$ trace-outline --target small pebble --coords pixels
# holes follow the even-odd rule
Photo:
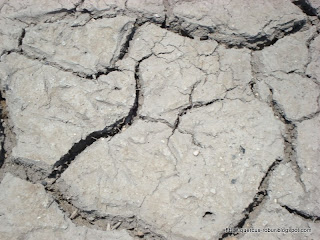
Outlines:
[[[75,218],[78,214],[78,209],[77,209],[75,210],[74,210],[70,217],[71,220]]]
[[[211,189],[210,192],[214,194],[216,193],[216,190],[215,189]]]
[[[115,229],[119,228],[119,227],[122,223],[123,222],[119,222],[117,223],[113,226],[111,230],[115,230]]]
[[[194,157],[195,156],[198,156],[200,152],[198,151],[200,150],[197,150],[193,152]]]
[[[107,230],[106,228],[107,231],[111,231],[111,226],[109,222],[107,225]]]
[[[139,237],[143,237],[144,235],[145,234],[141,231],[139,231],[134,234]]]

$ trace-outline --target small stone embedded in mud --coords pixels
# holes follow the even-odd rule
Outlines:
[[[199,150],[195,150],[193,153],[194,156],[198,156],[200,152]]]
[[[137,231],[136,233],[135,231],[135,235],[139,237],[139,238],[143,238],[145,234],[141,231]]]

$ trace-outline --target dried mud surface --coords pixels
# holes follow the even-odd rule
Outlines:
[[[0,5],[0,182],[0,239],[169,239],[176,240],[243,239],[320,239],[320,189],[318,185],[320,166],[320,5],[317,0],[228,1],[192,0],[91,0],[29,1],[1,0]]]

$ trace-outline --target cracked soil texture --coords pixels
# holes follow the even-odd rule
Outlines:
[[[234,239],[320,239],[320,188],[318,184],[320,168],[320,6],[319,0],[227,0],[0,0],[0,202],[0,240],[25,239],[115,239],[197,240]]]

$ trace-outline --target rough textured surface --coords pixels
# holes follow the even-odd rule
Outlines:
[[[0,239],[139,239],[162,240],[261,239],[319,239],[320,208],[318,180],[320,152],[320,71],[320,25],[318,0],[273,0],[269,1],[221,0],[111,0],[58,0],[38,1],[0,0],[0,182]],[[249,233],[245,229],[262,230],[275,228],[289,231],[297,228],[307,232]]]
[[[311,215],[319,216],[320,214],[319,202],[320,192],[319,187],[314,183],[318,180],[319,170],[319,161],[313,161],[313,159],[319,159],[320,155],[319,149],[320,145],[319,134],[314,128],[320,128],[319,116],[312,119],[304,121],[298,125],[297,131],[298,135],[297,142],[297,158],[298,166],[301,170],[301,176],[300,176],[302,184],[300,182],[295,176],[294,172],[288,167],[282,169],[276,174],[271,186],[273,198],[277,199],[282,204],[287,205],[292,208],[300,210]]]
[[[42,239],[69,239],[73,238],[82,239],[103,239],[126,240],[133,239],[124,231],[100,231],[84,227],[76,226],[68,219],[66,217],[52,197],[45,192],[44,187],[38,184],[33,184],[12,176],[11,174],[7,174],[2,181],[0,185],[0,229],[1,239],[5,240],[22,239],[20,238],[33,240]]]
[[[288,3],[290,1],[281,1],[281,2],[274,0],[267,3],[262,1],[248,2],[230,1],[226,2],[226,1],[215,0],[214,2],[205,0],[199,1],[178,1],[172,1],[173,9],[173,14],[189,19],[200,25],[213,27],[226,34],[237,34],[247,36],[254,36],[265,33],[269,34],[274,30],[275,26],[280,25],[287,24],[288,22],[300,20],[304,18],[299,9]],[[245,15],[246,17],[246,21],[241,21]]]
[[[308,64],[306,73],[312,77],[317,81],[319,82],[320,74],[320,57],[319,59],[320,53],[320,36],[318,36],[312,42],[310,46],[311,54],[311,62]]]
[[[108,19],[91,20],[88,22],[81,23],[66,21],[67,22],[60,21],[56,23],[46,23],[38,25],[29,29],[24,38],[22,46],[23,51],[28,55],[33,57],[42,58],[49,62],[53,62],[66,69],[82,74],[89,75],[93,75],[101,71],[105,71],[109,68],[113,68],[116,60],[121,53],[121,49],[125,43],[127,35],[132,31],[133,23],[133,18],[119,16],[114,18]],[[80,24],[86,24],[83,26]]]
[[[203,239],[216,238],[219,233],[213,229],[223,229],[225,219],[237,219],[242,210],[250,203],[266,170],[275,158],[281,158],[282,152],[275,147],[282,144],[280,129],[281,125],[272,116],[272,112],[260,105],[261,113],[254,112],[257,103],[251,103],[245,104],[236,100],[234,102],[218,103],[193,111],[184,116],[180,125],[183,132],[190,132],[190,135],[177,132],[171,136],[171,129],[164,124],[145,123],[140,120],[120,135],[113,138],[109,141],[103,139],[95,143],[91,149],[87,150],[76,159],[78,165],[72,165],[62,176],[62,180],[69,185],[68,192],[77,199],[80,208],[94,209],[110,214],[120,212],[130,215],[138,214],[154,226],[160,226],[164,236],[170,236],[174,239],[192,238]],[[254,114],[260,115],[263,111],[269,111],[269,125],[265,127],[269,133],[262,144],[260,140],[263,130],[254,126],[259,126],[260,117],[252,118]],[[232,191],[228,195],[227,202],[223,187],[215,179],[225,182]],[[231,110],[236,104],[240,106],[237,111],[247,110],[247,114],[239,119],[238,113]],[[238,124],[244,124],[240,131],[231,132]],[[228,115],[229,120],[228,124],[219,123],[219,119],[225,119]],[[217,136],[217,141],[207,141],[208,136]],[[249,166],[254,166],[257,171],[247,171]],[[215,126],[210,127],[210,122],[204,119],[217,122]],[[206,212],[211,212],[211,218],[204,217]],[[192,144],[192,133],[198,146]],[[203,116],[203,123],[199,124],[200,119],[196,116]],[[272,155],[265,156],[265,152],[271,152]],[[241,145],[245,150],[245,155],[241,150]],[[209,115],[217,117],[209,119]],[[109,153],[104,157],[103,152]],[[86,159],[93,159],[89,163]],[[232,179],[236,182],[233,186]],[[227,152],[222,150],[228,148]],[[241,198],[237,197],[241,193]],[[264,117],[268,116],[265,112]]]
[[[103,75],[94,81],[80,78],[68,72],[62,71],[53,67],[25,57],[15,53],[5,56],[1,66],[1,70],[2,82],[6,89],[6,96],[8,100],[8,108],[12,115],[12,120],[15,127],[14,132],[17,137],[17,143],[13,150],[12,157],[38,161],[52,165],[78,141],[90,133],[94,131],[102,130],[106,125],[110,125],[118,119],[127,115],[133,103],[134,97],[134,84],[130,81],[130,77],[133,78],[133,74],[129,72],[114,71],[107,75]]]
[[[44,2],[40,0],[35,0],[19,1],[1,0],[0,3],[1,15],[11,18],[24,18],[28,17],[32,18],[41,16],[49,13],[53,13],[66,10],[70,10],[76,7],[82,1],[76,0],[51,1],[47,1],[44,5]]]
[[[270,232],[263,233],[248,233],[243,237],[238,239],[244,240],[255,239],[257,238],[263,240],[271,239],[273,240],[284,239],[288,240],[295,239],[293,240],[308,239],[317,239],[320,233],[319,232],[318,224],[311,222],[307,222],[297,216],[289,213],[273,201],[269,201],[265,204],[265,208],[261,211],[259,215],[252,225],[252,228],[257,229],[265,229]],[[275,230],[278,231],[279,228],[281,232],[275,232],[271,232]],[[306,232],[301,232],[301,230],[306,230]],[[294,231],[298,231],[299,230],[300,232],[291,232]],[[285,231],[281,233],[282,229]],[[312,232],[309,230],[312,229]]]

